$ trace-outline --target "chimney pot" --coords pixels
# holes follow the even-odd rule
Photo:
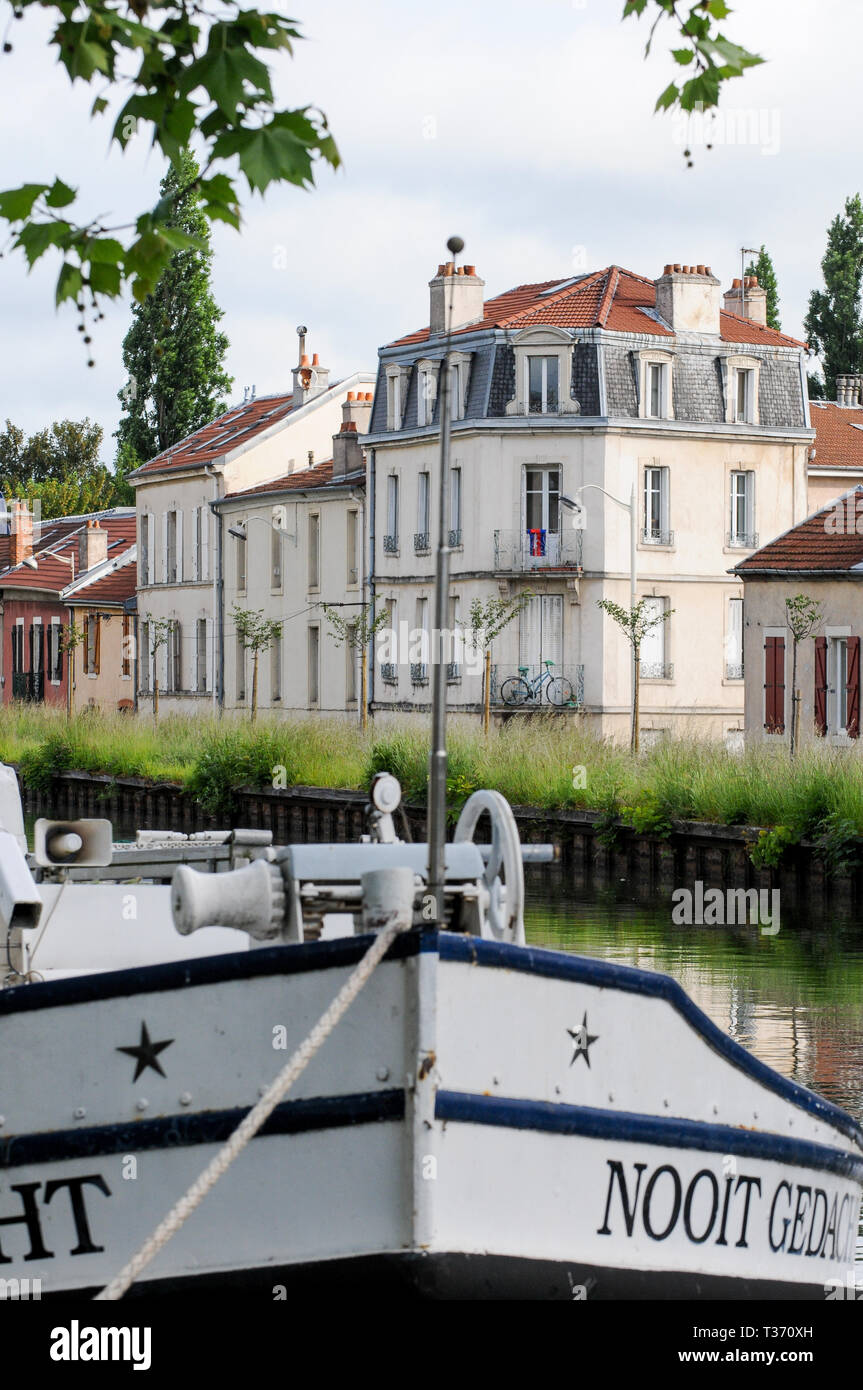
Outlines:
[[[682,268],[679,263],[675,263],[672,270],[676,273],[680,273]]]
[[[301,358],[300,364],[301,368],[305,368],[309,367],[310,363],[308,354],[303,354]]]
[[[350,390],[347,394],[347,400],[352,401],[356,399],[356,393]]]
[[[700,275],[706,275],[706,267],[702,264],[697,265],[697,273]]]
[[[468,265],[464,267],[464,274],[472,277],[476,275],[476,269],[475,265]]]
[[[663,274],[668,275],[672,273],[673,267],[671,263],[664,264]]]
[[[312,366],[315,367],[319,366],[319,353],[314,353],[312,360]]]

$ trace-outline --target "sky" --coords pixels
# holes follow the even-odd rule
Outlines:
[[[740,0],[723,31],[769,61],[727,85],[712,135],[672,114],[652,115],[656,98],[672,76],[672,26],[658,30],[651,56],[645,60],[646,21],[620,20],[624,0],[475,0],[469,5],[443,0],[430,7],[380,0],[362,6],[331,0],[311,6],[292,0],[285,11],[298,19],[306,39],[276,62],[276,91],[282,106],[316,105],[326,113],[344,161],[338,172],[322,168],[314,192],[286,187],[243,197],[243,232],[216,226],[212,285],[223,314],[236,402],[253,383],[259,396],[288,388],[297,350],[296,325],[309,326],[308,347],[336,377],[374,368],[378,346],[428,322],[428,281],[446,255],[446,238],[458,233],[490,296],[520,283],[566,276],[616,263],[653,279],[667,262],[709,264],[726,289],[740,269],[740,248],[767,245],[777,270],[783,330],[799,338],[810,290],[818,286],[827,225],[863,183],[859,140],[859,55],[863,49],[863,4],[850,0]],[[48,17],[31,12],[12,28],[13,54],[0,56],[0,188],[60,177],[81,190],[86,210],[120,223],[155,203],[164,165],[138,136],[123,154],[109,147],[109,121],[88,117],[95,91],[69,81],[50,50]],[[52,299],[58,264],[47,259],[29,274],[19,253],[0,258],[0,414],[31,433],[61,418],[94,419],[105,429],[103,459],[113,461],[123,375],[120,345],[131,320],[128,300],[111,304],[93,339],[95,367],[88,370],[72,304],[55,311]],[[694,167],[682,156],[688,139]]]

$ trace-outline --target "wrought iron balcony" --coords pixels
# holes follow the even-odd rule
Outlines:
[[[560,532],[555,532],[538,529],[519,531],[496,530],[494,534],[494,565],[497,572],[529,572],[539,569],[579,570],[582,562],[583,532],[568,528]]]
[[[650,527],[643,530],[641,534],[642,544],[669,547],[674,546],[674,531],[663,531],[657,528]]]
[[[450,529],[448,533],[448,539],[447,544],[449,548],[459,548],[463,545],[462,537],[462,533],[461,529]]]
[[[31,702],[42,702],[44,698],[44,672],[12,672],[12,693],[13,699]]]
[[[427,553],[431,550],[430,539],[430,532],[414,533],[414,550],[416,554]]]
[[[669,680],[673,679],[674,671],[674,667],[672,663],[653,662],[646,662],[642,661],[640,664],[640,675],[642,679],[659,680]]]
[[[397,667],[395,663],[382,663],[380,668],[381,674],[381,679],[384,684],[394,685],[398,685],[398,678]]]
[[[399,552],[398,535],[384,535],[383,540],[383,548],[385,554],[389,554],[398,555]]]
[[[731,532],[726,534],[726,547],[732,549],[757,549],[759,544],[759,538],[758,533],[741,533]]]
[[[448,683],[455,683],[460,681],[462,675],[460,663],[455,662],[447,663],[447,669],[446,678]]]
[[[549,710],[556,708],[570,711],[581,708],[584,703],[584,665],[551,666],[551,681],[558,684],[550,689],[550,682],[544,680],[539,684],[546,671],[545,665],[523,667],[515,663],[498,663],[491,666],[491,702],[494,707],[534,712],[542,708]],[[523,684],[509,685],[510,681]]]
[[[726,663],[725,674],[727,680],[742,680],[744,677],[744,668],[742,663]]]
[[[428,683],[429,675],[429,669],[427,663],[411,663],[410,668],[410,676],[412,685],[423,685]]]

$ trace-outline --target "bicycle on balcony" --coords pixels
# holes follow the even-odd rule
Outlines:
[[[547,700],[554,706],[561,707],[574,704],[573,689],[569,680],[563,677],[552,675],[553,661],[547,660],[542,663],[545,669],[534,677],[529,677],[529,666],[519,666],[519,676],[509,678],[501,685],[501,698],[503,703],[515,707],[520,707],[530,703],[541,703],[544,691]]]

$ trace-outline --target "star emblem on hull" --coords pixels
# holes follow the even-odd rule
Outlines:
[[[136,1062],[136,1068],[133,1078],[134,1083],[146,1069],[150,1068],[162,1076],[166,1075],[158,1059],[158,1054],[172,1044],[174,1040],[165,1040],[157,1042],[151,1040],[146,1024],[142,1021],[141,1028],[141,1039],[137,1046],[116,1047],[117,1050],[134,1058]]]
[[[598,1035],[590,1035],[588,1030],[587,1015],[585,1010],[582,1025],[574,1029],[566,1029],[573,1042],[574,1046],[573,1055],[570,1062],[571,1067],[579,1056],[583,1056],[588,1067],[590,1067],[589,1049],[592,1044],[598,1040]]]

